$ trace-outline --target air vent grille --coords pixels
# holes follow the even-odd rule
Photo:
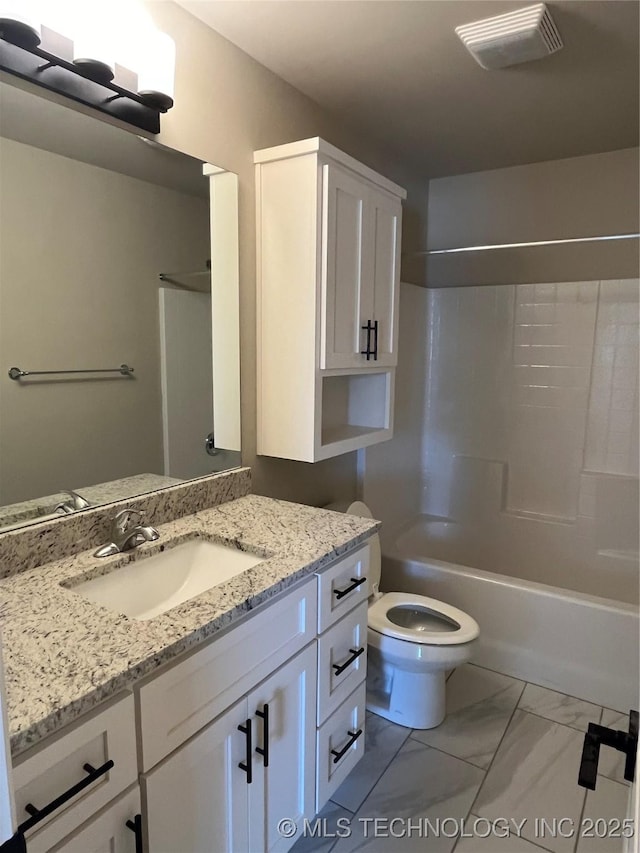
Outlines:
[[[544,3],[539,3],[532,6],[456,28],[456,33],[477,62],[487,70],[502,68],[542,58],[558,51],[563,47],[562,40],[548,9]]]

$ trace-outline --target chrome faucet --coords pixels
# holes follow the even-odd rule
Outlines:
[[[140,522],[144,516],[143,512],[130,508],[125,508],[116,514],[112,521],[111,536],[111,542],[101,547],[93,554],[97,557],[104,557],[134,549],[145,542],[154,541],[159,538],[159,533],[155,527],[141,525]],[[132,525],[133,520],[139,522]]]
[[[69,500],[61,501],[54,509],[54,513],[69,514],[84,509],[91,506],[90,502],[78,493],[72,490],[64,489],[60,491],[69,496]]]

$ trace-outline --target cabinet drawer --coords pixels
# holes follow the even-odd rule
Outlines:
[[[140,793],[138,785],[130,791],[122,795],[76,832],[52,849],[50,853],[86,853],[93,851],[100,853],[136,853],[136,837],[134,829],[127,826],[127,821],[134,823],[136,815],[140,815]]]
[[[366,686],[363,682],[317,732],[317,757],[316,812],[319,812],[363,755],[364,749]]]
[[[366,650],[368,602],[362,602],[318,639],[318,725],[323,723],[353,691],[366,676]]]
[[[317,593],[314,578],[276,602],[267,606],[245,621],[178,663],[140,688],[139,695],[142,738],[142,763],[144,771],[148,770],[210,722],[263,679],[315,638],[317,621]]]
[[[29,853],[38,853],[49,850],[135,781],[137,777],[134,701],[130,693],[111,705],[96,712],[90,717],[44,746],[26,754],[23,760],[15,766],[13,774],[18,825],[29,819],[27,804],[43,809],[78,783],[89,778],[85,764],[99,771],[107,762],[113,761],[113,766],[25,833],[27,840]]]
[[[360,603],[368,599],[369,587],[367,577],[369,566],[369,545],[367,544],[347,555],[318,575],[318,632],[322,633]]]

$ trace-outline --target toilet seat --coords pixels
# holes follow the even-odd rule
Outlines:
[[[473,618],[459,609],[438,600],[416,594],[392,592],[384,594],[369,607],[368,616],[368,627],[379,633],[421,645],[433,645],[440,646],[468,643],[479,637],[479,626]],[[406,627],[393,620],[393,613],[389,619],[390,612],[393,608],[424,611],[426,627]]]

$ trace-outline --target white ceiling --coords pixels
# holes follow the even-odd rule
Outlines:
[[[526,6],[522,0],[254,0],[179,0],[181,5],[268,68],[326,108],[393,148],[422,175],[435,177],[611,150],[638,145],[639,105],[638,101],[639,5],[635,0],[559,0],[547,3],[566,46],[557,55],[500,71],[483,71],[468,54],[453,31],[457,25]]]

